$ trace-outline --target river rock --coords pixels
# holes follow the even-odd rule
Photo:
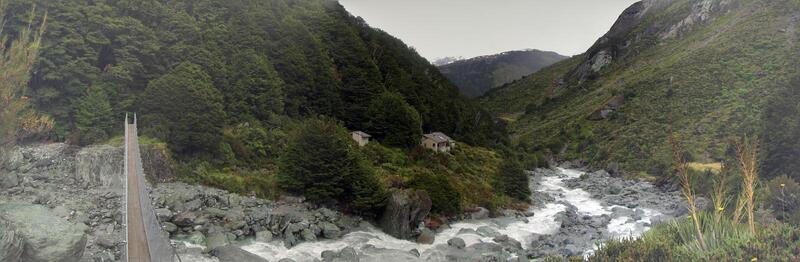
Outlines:
[[[493,241],[499,244],[504,247],[507,251],[515,252],[519,251],[523,249],[521,243],[518,241],[505,235],[501,235],[496,237],[495,238],[494,236]]]
[[[205,235],[201,232],[197,231],[192,231],[194,232],[191,232],[187,239],[187,242],[197,245],[205,245],[206,243],[206,239]]]
[[[229,238],[226,233],[220,232],[212,232],[214,233],[209,233],[209,235],[206,239],[206,247],[211,250],[213,250],[219,247],[223,247],[231,244],[231,240]]]
[[[337,226],[331,223],[327,222],[326,222],[322,224],[322,236],[328,239],[335,239],[340,237],[342,232],[341,231]]]
[[[360,260],[357,251],[352,247],[346,247],[338,252],[328,251],[323,251],[322,257],[324,262],[359,262]]]
[[[115,245],[114,241],[106,237],[99,237],[94,241],[96,242],[94,243],[103,248],[110,249],[114,247]]]
[[[482,226],[477,228],[477,233],[485,237],[495,237],[501,235],[497,230],[488,226]]]
[[[380,220],[380,226],[382,230],[388,234],[401,239],[407,239],[411,237],[413,232],[428,214],[431,208],[432,203],[430,198],[426,191],[422,190],[397,190],[392,192],[389,198],[388,203]]]
[[[227,245],[228,246],[217,247],[212,250],[212,254],[216,257],[221,261],[251,262],[269,262],[267,260],[247,251],[235,246]]]
[[[165,208],[161,208],[159,209],[155,209],[156,216],[159,221],[168,221],[172,218],[173,214],[171,210]]]
[[[489,218],[490,213],[487,209],[482,207],[478,207],[476,211],[470,213],[469,215],[471,219],[485,219]]]
[[[122,194],[124,180],[123,163],[124,154],[122,148],[108,145],[97,145],[83,148],[75,155],[75,171],[73,175],[82,185],[88,187],[110,189]]]
[[[422,244],[431,244],[434,242],[435,238],[435,233],[431,230],[425,227],[424,227],[420,230],[420,234],[417,237],[416,242]]]
[[[469,234],[473,234],[477,235],[479,234],[475,229],[469,228],[463,228],[459,230],[456,235]]]
[[[264,231],[260,231],[256,232],[256,241],[261,242],[265,242],[263,243],[269,242],[273,239],[273,235],[271,231],[267,230],[262,230]]]
[[[48,208],[38,205],[19,203],[0,204],[0,220],[8,221],[8,226],[14,229],[24,240],[24,248],[19,261],[48,261],[65,262],[78,261],[82,256],[88,238],[84,232],[85,226],[76,225],[54,215]],[[5,235],[9,238],[14,236],[10,234]],[[16,241],[12,238],[10,244]],[[11,252],[15,252],[12,248]]]
[[[189,227],[194,225],[195,219],[197,219],[197,214],[193,212],[189,211],[185,212],[182,212],[174,216],[173,220],[172,221],[175,225],[183,227]]]
[[[448,245],[459,249],[463,249],[466,245],[465,241],[463,239],[456,237],[447,241],[447,243]]]
[[[176,232],[178,228],[177,225],[174,224],[169,222],[161,222],[161,225],[164,230],[169,233],[174,233]]]

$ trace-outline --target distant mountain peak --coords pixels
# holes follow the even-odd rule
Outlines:
[[[523,50],[518,50],[506,51],[501,53],[481,56],[465,59],[439,59],[434,62],[440,69],[441,72],[456,85],[463,94],[472,97],[477,97],[494,88],[511,82],[522,77],[532,74],[540,69],[567,58],[569,58],[554,52],[537,50],[538,49],[527,49]]]
[[[433,65],[437,66],[441,66],[449,64],[457,61],[464,60],[464,58],[463,56],[460,56],[456,57],[445,57],[434,59],[432,62]]]

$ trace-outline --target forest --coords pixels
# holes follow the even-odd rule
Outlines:
[[[136,112],[144,146],[155,145],[170,155],[178,174],[185,180],[272,198],[285,191],[302,194],[306,188],[277,188],[277,176],[284,155],[289,155],[297,137],[309,137],[298,133],[322,132],[326,130],[309,130],[307,125],[353,131],[358,130],[373,134],[382,145],[374,145],[407,159],[399,166],[434,172],[424,167],[429,161],[415,157],[422,132],[444,132],[465,145],[502,150],[504,154],[534,166],[544,165],[542,156],[524,156],[510,153],[506,126],[459,92],[436,68],[401,41],[351,15],[337,1],[253,1],[178,1],[135,2],[127,1],[10,1],[7,8],[6,32],[12,38],[27,27],[46,23],[39,54],[33,65],[25,94],[35,110],[52,120],[52,130],[26,139],[60,141],[80,146],[121,142],[123,115]],[[490,173],[478,179],[486,187],[491,203],[510,203],[503,194],[493,197],[493,187],[500,187],[498,166],[489,166]],[[443,164],[437,172],[449,173],[445,183],[459,183],[453,165]],[[369,168],[371,175],[375,169],[386,180],[398,170]],[[305,120],[324,118],[326,125],[313,125]],[[475,204],[463,197],[453,201]],[[37,6],[46,7],[46,11],[30,11]],[[321,151],[294,154],[301,157]],[[351,161],[362,162],[344,154]],[[369,165],[383,165],[380,160]],[[410,182],[396,186],[412,186]],[[334,134],[347,136],[344,131]],[[470,188],[458,187],[465,192]]]

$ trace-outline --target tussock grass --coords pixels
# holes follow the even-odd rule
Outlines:
[[[704,163],[694,162],[690,162],[686,164],[688,165],[688,167],[691,171],[700,172],[704,172],[708,171],[712,173],[713,174],[718,174],[721,172],[723,168],[723,164],[719,162],[713,163]]]

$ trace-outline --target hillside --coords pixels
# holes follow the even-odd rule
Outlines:
[[[684,142],[690,161],[705,163],[722,162],[728,153],[731,138],[746,135],[759,138],[762,142],[765,176],[783,173],[798,175],[793,159],[797,159],[797,107],[798,81],[791,81],[797,77],[798,33],[796,29],[800,18],[800,4],[795,1],[752,1],[648,0],[634,4],[624,12],[606,35],[601,38],[585,53],[555,64],[521,80],[490,92],[481,99],[483,104],[512,123],[513,140],[529,150],[552,152],[564,158],[580,158],[602,167],[616,161],[625,169],[660,174],[665,172],[670,161],[667,139],[671,133],[678,133]]]
[[[501,165],[516,157],[526,165],[543,166],[538,156],[524,158],[494,150],[506,148],[508,137],[505,128],[475,101],[468,99],[431,64],[398,39],[351,15],[338,2],[326,0],[300,1],[289,0],[263,1],[169,0],[134,4],[122,1],[57,1],[44,4],[48,13],[40,53],[33,66],[24,101],[30,101],[38,112],[53,117],[55,129],[31,141],[63,141],[75,145],[120,144],[124,115],[135,112],[143,144],[158,145],[158,164],[147,172],[150,176],[212,186],[243,194],[273,199],[283,194],[303,195],[309,201],[374,218],[379,214],[388,194],[397,189],[424,189],[434,196],[433,212],[451,215],[476,205],[498,208],[525,200],[530,190],[512,186],[525,177],[521,167]],[[3,35],[14,37],[29,24],[44,21],[44,11],[31,12],[31,1],[10,1]],[[460,149],[446,156],[434,155],[418,145],[423,133],[441,131],[459,142]],[[361,130],[372,135],[370,144],[381,151],[376,155],[354,143],[349,131]],[[465,196],[444,201],[436,195]],[[467,193],[477,190],[482,193],[478,199]],[[469,174],[471,181],[460,181]],[[473,169],[473,162],[483,164]]]
[[[520,78],[531,74],[547,66],[568,58],[554,52],[550,52],[535,50],[529,50],[510,51],[492,55],[483,56],[467,59],[451,61],[447,60],[446,64],[438,65],[441,72],[461,90],[462,94],[471,97],[478,97],[491,89],[511,82]]]
[[[434,67],[399,40],[351,15],[335,1],[190,1],[172,0],[137,4],[115,1],[58,1],[46,4],[49,17],[41,54],[33,70],[28,95],[39,110],[52,116],[56,122],[56,132],[50,138],[83,143],[92,143],[119,134],[123,112],[139,112],[144,121],[143,134],[170,141],[174,127],[164,124],[175,120],[173,116],[155,113],[188,109],[206,112],[180,112],[191,118],[205,113],[207,124],[190,123],[193,129],[209,128],[205,141],[211,148],[193,148],[197,151],[215,151],[225,129],[249,122],[259,122],[267,127],[277,127],[282,116],[296,119],[318,114],[336,117],[348,128],[368,131],[367,107],[373,98],[385,92],[399,93],[419,113],[424,131],[443,131],[465,142],[484,145],[491,144],[494,137],[479,129],[491,129],[492,119],[474,103],[459,95],[457,88],[445,79]],[[146,90],[159,79],[165,84],[193,81],[200,103],[188,104],[192,108],[179,108],[182,103],[169,103],[180,96],[165,98],[166,103],[154,101],[157,97],[145,96]],[[30,1],[11,1],[7,26],[9,35],[26,26]]]

